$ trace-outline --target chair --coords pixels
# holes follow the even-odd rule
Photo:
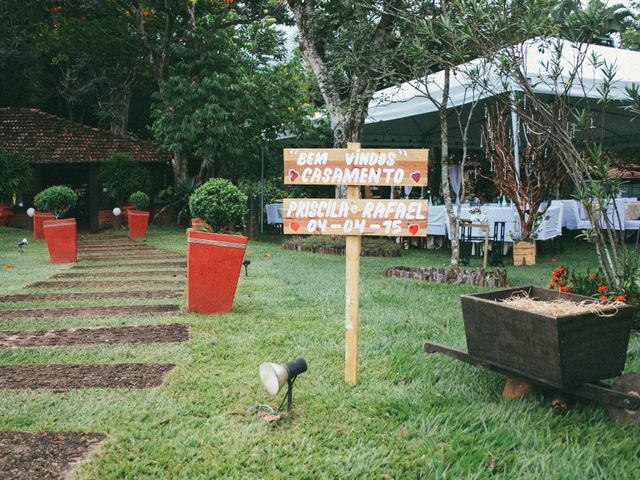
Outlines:
[[[561,227],[559,235],[558,225],[561,225],[561,220],[562,208],[558,206],[548,208],[536,232],[538,241],[542,241],[553,240],[559,236],[561,236]]]
[[[591,223],[588,219],[584,218],[584,212],[582,207],[578,201],[574,200],[562,200],[564,222],[567,229],[572,230],[584,230],[593,228]]]
[[[493,228],[492,247],[491,251],[490,264],[493,266],[504,266],[503,260],[504,254],[504,246],[505,236],[506,222],[493,222]]]
[[[266,204],[267,222],[269,224],[283,224],[282,208],[282,204]]]

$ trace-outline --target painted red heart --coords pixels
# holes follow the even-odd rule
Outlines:
[[[420,229],[420,226],[416,224],[410,224],[408,228],[409,232],[413,235],[416,235]]]
[[[293,169],[290,169],[288,172],[289,178],[291,182],[295,182],[298,178],[299,177],[299,173]]]
[[[297,233],[300,227],[300,224],[296,222],[291,222],[290,225],[291,230],[292,230]]]
[[[416,183],[418,183],[420,181],[421,177],[421,173],[417,171],[411,173],[410,178]]]

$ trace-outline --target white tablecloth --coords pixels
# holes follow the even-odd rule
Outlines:
[[[494,227],[495,223],[501,222],[505,222],[505,242],[512,242],[511,233],[517,232],[518,220],[517,213],[515,207],[483,206],[480,214],[486,216],[489,227],[489,239],[493,238]],[[450,239],[446,210],[444,205],[429,206],[427,233],[429,235],[447,235]],[[461,207],[461,219],[466,220],[471,220],[470,208],[468,205]],[[483,235],[478,228],[477,231],[473,231],[471,235],[479,237]],[[457,206],[454,206],[454,210],[457,211]]]

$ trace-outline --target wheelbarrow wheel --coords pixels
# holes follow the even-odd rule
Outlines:
[[[620,376],[613,384],[611,389],[622,393],[640,398],[640,373],[631,373]],[[640,423],[640,409],[633,410],[609,406],[608,409],[609,416],[614,420],[618,422],[632,421],[633,422]]]

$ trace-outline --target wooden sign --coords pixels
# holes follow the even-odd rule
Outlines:
[[[284,184],[301,185],[366,185],[389,186],[427,186],[427,178],[428,150],[422,149],[371,149],[350,148],[346,149],[284,149]]]
[[[360,185],[397,186],[427,186],[428,150],[376,149],[361,149],[359,144],[349,144],[347,149],[288,149],[284,150],[285,183],[295,185],[347,185],[347,199],[286,199],[283,205],[284,234],[346,235],[346,249],[345,296],[346,304],[345,327],[345,383],[357,384],[359,320],[359,268],[361,249],[361,236],[366,235],[426,237],[428,202],[423,200],[360,200]]]
[[[285,199],[283,206],[284,234],[348,235],[426,237],[428,200],[355,200],[333,199]]]

